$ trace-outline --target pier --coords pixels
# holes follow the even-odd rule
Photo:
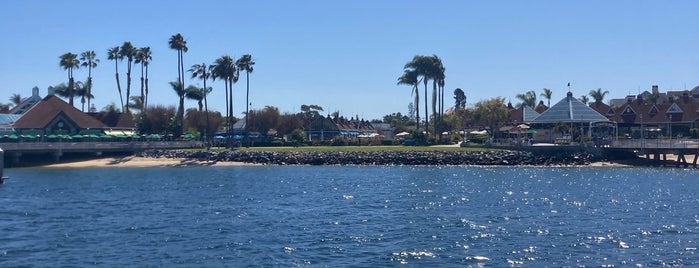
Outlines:
[[[647,159],[652,160],[658,164],[669,161],[667,155],[670,154],[676,155],[675,165],[679,167],[681,166],[686,167],[692,166],[696,168],[699,157],[699,140],[685,139],[629,139],[625,140],[615,140],[609,145],[602,148],[605,153],[612,156],[627,154],[644,155]],[[687,156],[694,156],[690,164]]]

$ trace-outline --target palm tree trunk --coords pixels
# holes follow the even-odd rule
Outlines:
[[[209,150],[211,146],[209,140],[210,123],[208,106],[207,97],[208,93],[207,95],[206,79],[205,78],[203,82],[204,86],[204,102],[206,117],[206,128],[204,132],[204,136],[205,140],[204,140],[207,146],[207,150]]]
[[[228,99],[230,111],[229,119],[229,123],[232,131],[233,124],[232,122],[233,112],[233,93],[232,89],[233,83],[233,79],[231,76],[229,83],[229,93],[228,95],[229,99]]]
[[[229,79],[229,89],[228,100],[229,106],[229,114],[227,119],[229,136],[229,147],[232,151],[233,147],[232,141],[233,127],[232,119],[233,113],[232,90],[233,80],[231,76]]]
[[[437,79],[433,79],[433,83],[432,100],[432,115],[436,117],[434,118],[433,123],[433,136],[437,138],[437,117],[438,117],[436,112],[437,110]]]
[[[70,71],[69,72],[69,103],[71,106],[75,106],[73,105],[74,103],[73,99],[74,95],[74,80]]]
[[[144,85],[145,87],[144,74],[144,67],[142,62],[141,65],[141,76],[140,80],[141,84],[141,105],[144,105],[145,99],[145,90]]]
[[[144,108],[144,112],[147,108],[148,96],[149,92],[148,87],[148,66],[146,66],[145,69],[145,98],[143,104]]]
[[[419,130],[420,128],[420,116],[419,109],[420,111],[419,102],[419,91],[418,84],[415,84],[414,88],[415,94],[415,104],[416,122],[416,129]]]
[[[130,98],[130,94],[131,76],[131,61],[128,61],[127,66],[127,83],[126,96],[127,104],[124,108],[124,111],[127,112],[129,111],[128,102]]]
[[[249,98],[249,72],[246,71],[246,104],[245,125],[245,129],[247,129],[248,125],[249,105],[250,107]]]
[[[118,70],[118,61],[119,60],[115,59],[115,75],[117,86],[118,91],[120,98],[121,106],[121,110],[124,111],[124,105],[122,91],[121,91],[119,75]]]
[[[90,109],[90,101],[92,97],[91,91],[92,85],[91,68],[93,67],[90,65],[88,65],[88,76],[87,95],[88,113]]]
[[[425,114],[425,131],[429,131],[429,117],[428,104],[427,99],[428,101],[427,88],[427,78],[422,78],[424,79],[423,84],[424,82],[424,90]]]

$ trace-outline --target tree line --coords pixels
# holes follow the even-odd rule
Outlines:
[[[184,117],[185,113],[184,100],[189,99],[197,101],[199,112],[203,112],[206,118],[207,125],[211,126],[211,119],[209,115],[207,95],[213,91],[212,87],[207,85],[208,81],[222,80],[224,85],[226,109],[225,120],[227,129],[231,129],[234,122],[233,109],[233,85],[238,82],[241,71],[246,73],[246,103],[249,104],[249,76],[253,71],[255,62],[250,54],[245,54],[236,60],[226,54],[216,59],[210,64],[205,63],[195,64],[186,69],[184,62],[184,54],[188,51],[187,42],[182,34],[178,33],[169,38],[168,42],[169,48],[177,52],[177,80],[168,83],[178,98],[178,105],[174,116],[167,129],[178,135],[185,131]],[[134,110],[139,113],[135,116],[137,122],[145,125],[154,126],[154,122],[143,122],[159,116],[150,116],[150,112],[161,114],[165,113],[161,106],[151,112],[148,101],[149,91],[149,81],[148,76],[149,66],[153,59],[150,47],[135,47],[131,42],[127,41],[119,46],[112,47],[106,50],[107,59],[114,62],[116,90],[119,95],[120,105],[112,104],[106,106],[103,110],[130,113]],[[89,102],[96,97],[92,94],[93,85],[92,80],[92,69],[96,68],[100,62],[95,51],[89,50],[78,55],[71,52],[64,53],[59,58],[59,64],[67,73],[67,83],[61,83],[53,87],[55,94],[68,100],[69,104],[74,106],[74,98],[79,97],[82,104],[81,109],[84,113],[86,102],[89,111],[96,111]],[[140,95],[132,95],[132,72],[134,68],[140,68]],[[74,71],[82,67],[89,69],[86,82],[75,81]],[[192,85],[185,86],[185,80],[187,71],[192,79],[199,79],[204,83],[202,88]],[[125,90],[122,86],[122,79],[120,71],[120,63],[125,63]],[[207,126],[204,136],[211,137],[215,131],[207,131],[211,128]],[[21,101],[21,97],[17,94],[12,97],[18,99],[15,105]],[[246,105],[245,114],[249,114],[249,105]]]

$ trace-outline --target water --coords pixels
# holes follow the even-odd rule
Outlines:
[[[378,167],[256,166],[236,167],[70,169],[12,169],[5,172],[12,178],[0,187],[0,267],[32,266],[147,267],[442,267],[631,267],[699,266],[699,184],[696,170],[665,169],[462,167]]]

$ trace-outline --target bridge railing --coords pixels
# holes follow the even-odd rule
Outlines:
[[[625,140],[619,140],[613,141],[610,147],[617,148],[628,148],[645,149],[643,148],[652,149],[699,149],[699,140],[687,139],[629,139]]]
[[[43,152],[60,151],[69,152],[114,151],[132,151],[154,149],[174,149],[197,148],[203,147],[203,143],[196,141],[161,141],[140,142],[133,141],[129,142],[38,142],[16,143],[0,143],[0,147],[7,153],[16,152]]]

